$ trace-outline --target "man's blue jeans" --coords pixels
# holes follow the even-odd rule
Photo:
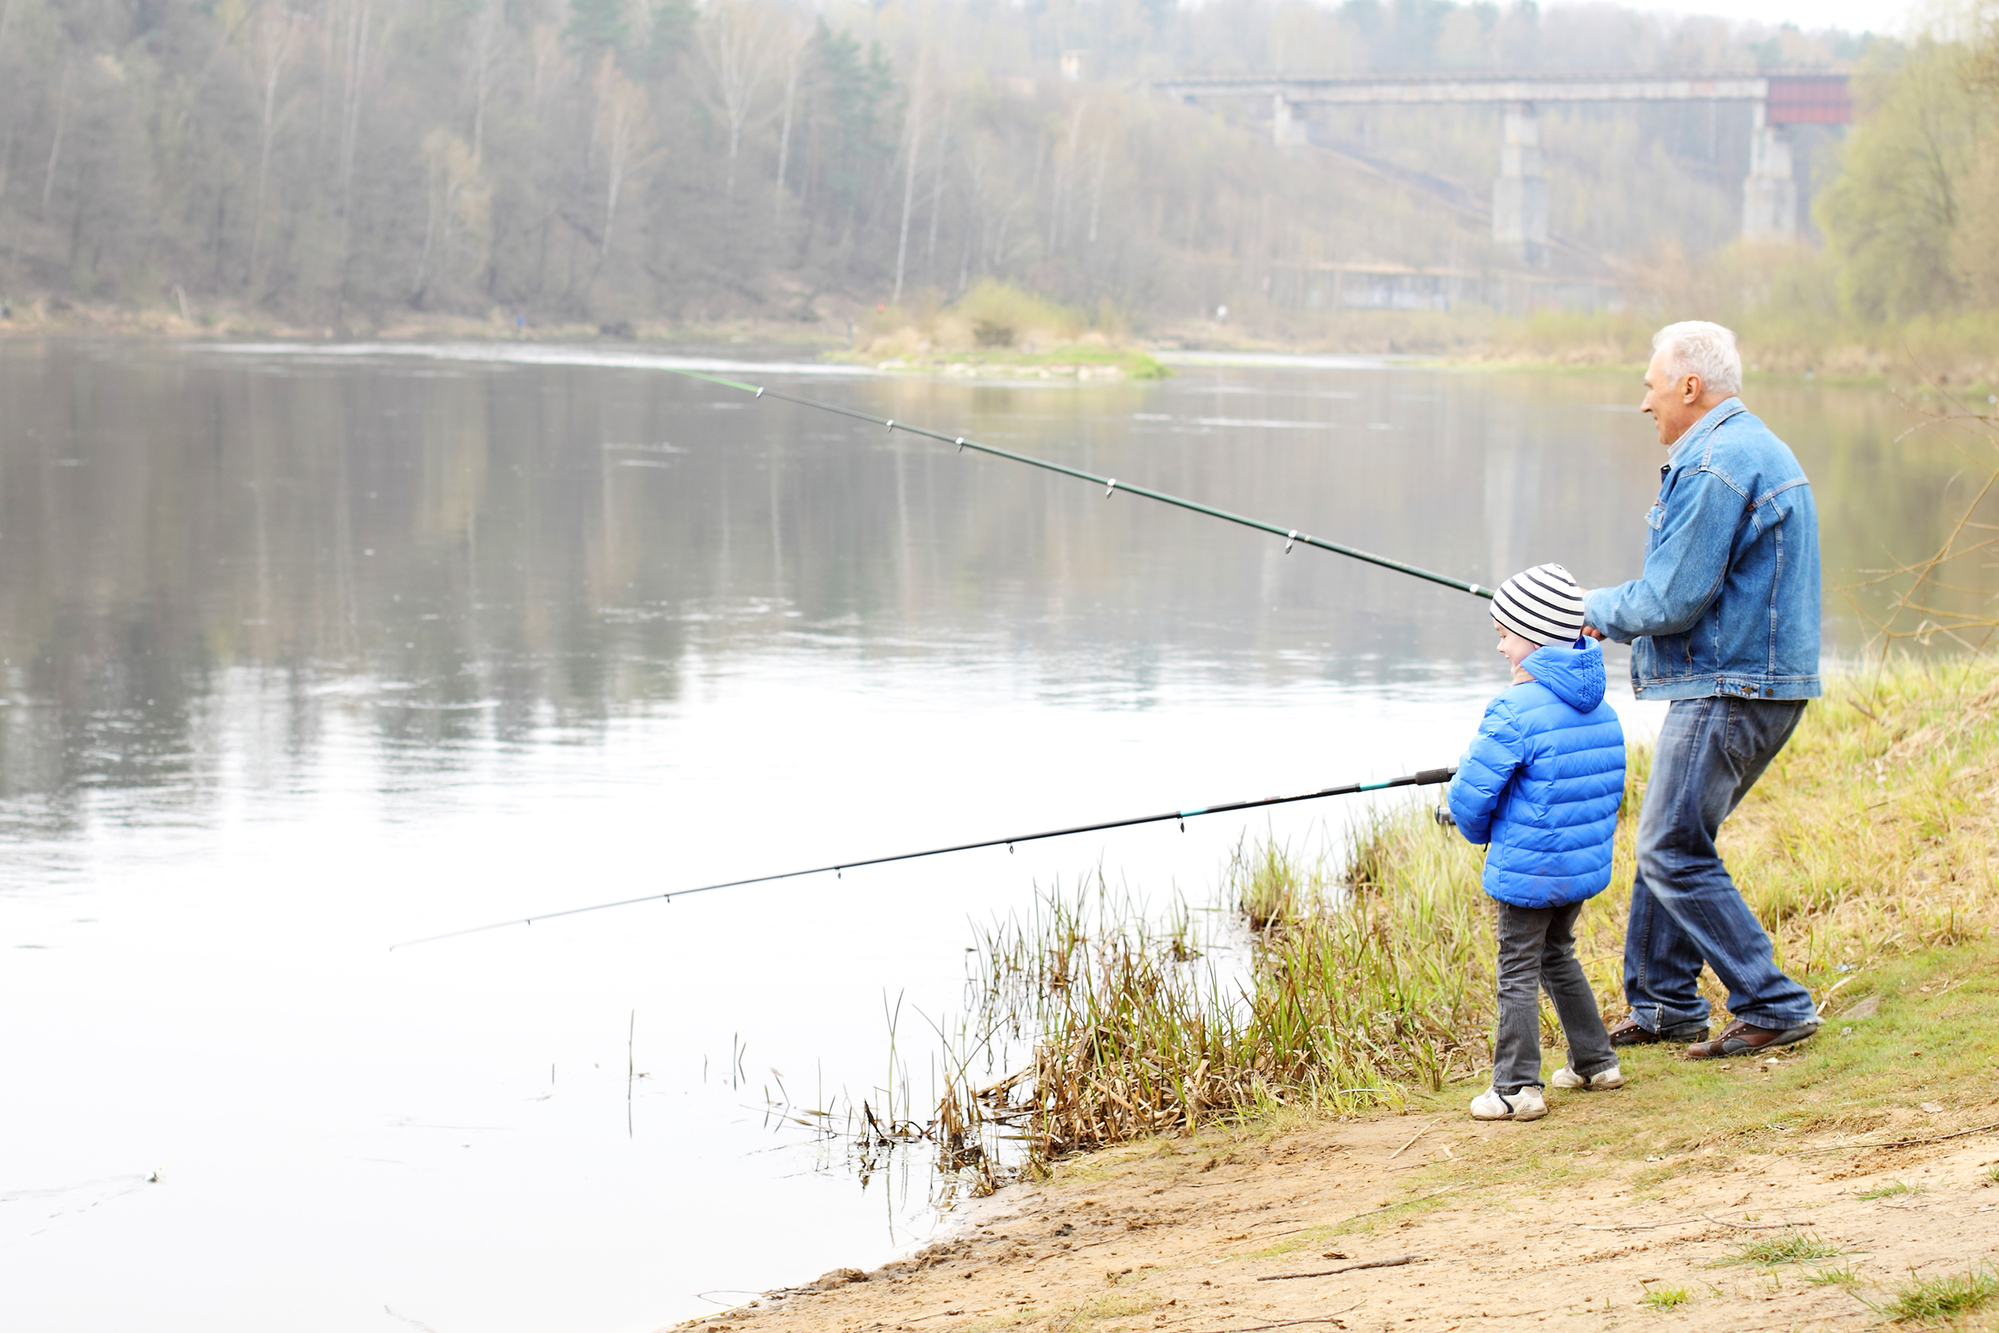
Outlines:
[[[1783,1029],[1813,1021],[1817,1011],[1808,990],[1775,967],[1772,943],[1732,881],[1715,847],[1716,832],[1789,738],[1804,710],[1805,701],[1713,697],[1672,701],[1654,750],[1653,765],[1637,826],[1637,859],[1625,949],[1625,991],[1632,1013],[1645,1029],[1675,1038],[1707,1024],[1710,1006],[1696,986],[1704,962],[1728,990],[1732,1016],[1759,1027]]]

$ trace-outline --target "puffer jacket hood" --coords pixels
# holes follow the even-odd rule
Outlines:
[[[1605,699],[1605,675],[1601,652],[1592,641],[1577,647],[1539,647],[1521,665],[1535,679],[1510,687],[1491,702],[1448,790],[1448,802],[1461,833],[1474,844],[1489,844],[1482,885],[1490,896],[1516,906],[1535,908],[1561,906],[1587,899],[1609,886],[1617,810],[1623,793],[1625,764],[1621,723]]]
[[[1523,661],[1523,669],[1564,703],[1582,713],[1590,713],[1603,703],[1606,692],[1606,672],[1601,650],[1593,643],[1583,639],[1581,646],[1548,645],[1538,648]]]

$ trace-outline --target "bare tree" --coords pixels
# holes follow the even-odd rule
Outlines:
[[[1111,133],[1108,126],[1100,138],[1092,192],[1087,235],[1088,242],[1093,248],[1098,238],[1100,213],[1104,179],[1111,142]]]
[[[414,307],[424,305],[434,282],[449,280],[454,253],[462,248],[460,238],[486,228],[491,193],[471,150],[459,136],[440,126],[426,135],[422,144],[426,170],[426,218],[423,242],[408,300]]]
[[[56,117],[50,153],[47,163],[40,205],[41,216],[46,220],[65,131],[68,105],[68,90],[74,62],[66,61],[59,81],[56,98]]]
[[[947,96],[942,114],[939,119],[939,140],[937,154],[937,164],[930,201],[930,217],[926,256],[930,279],[934,282],[939,224],[951,130],[951,113],[955,98],[955,88]]]
[[[0,198],[4,198],[18,120],[18,116],[8,115],[5,135],[0,137]],[[14,5],[14,0],[0,0],[0,60],[4,60],[6,55],[8,30],[11,24]],[[0,104],[0,112],[7,109],[4,104]]]
[[[786,43],[786,74],[779,147],[773,215],[774,227],[781,224],[795,103],[801,68],[810,44],[810,30],[802,25],[794,25]]]
[[[921,106],[924,90],[924,67],[919,67],[916,84],[911,94],[908,111],[908,144],[903,199],[892,301],[899,302],[904,282],[909,233],[919,155],[921,122]]]
[[[640,162],[639,154],[648,129],[648,107],[645,93],[620,72],[611,53],[605,53],[594,80],[597,105],[594,139],[603,146],[606,171],[606,191],[597,265],[599,270],[610,256],[621,191]]]
[[[486,105],[496,69],[501,40],[505,27],[504,0],[485,0],[470,25],[468,52],[468,76],[472,86],[473,104],[471,152],[475,162],[482,157]]]
[[[704,12],[698,31],[698,44],[712,80],[711,101],[723,119],[727,137],[725,177],[725,196],[733,201],[742,139],[753,115],[759,94],[775,63],[777,28],[765,13],[748,0],[714,0]]]
[[[1055,165],[1056,173],[1052,188],[1048,250],[1051,255],[1058,250],[1063,240],[1080,134],[1088,107],[1088,102],[1078,101],[1071,118],[1067,140],[1067,151]]]
[[[372,0],[349,0],[343,37],[343,94],[340,125],[339,184],[343,239],[347,229],[347,219],[351,209],[352,184],[372,23]]]
[[[535,118],[539,120],[564,63],[560,31],[552,25],[542,23],[533,30],[530,41],[532,67],[531,72],[530,107]]]
[[[252,231],[252,242],[245,285],[256,286],[263,235],[270,164],[277,119],[277,96],[280,82],[296,50],[301,18],[282,3],[266,3],[259,13],[251,33],[251,45],[261,99],[260,152]]]

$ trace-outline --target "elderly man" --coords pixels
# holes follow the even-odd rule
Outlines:
[[[1793,733],[1809,698],[1819,696],[1820,576],[1816,509],[1809,483],[1790,449],[1740,402],[1741,364],[1733,332],[1710,322],[1683,322],[1655,335],[1642,410],[1653,415],[1660,443],[1668,449],[1658,499],[1647,515],[1647,548],[1640,578],[1585,594],[1587,634],[1633,645],[1632,681],[1638,697],[1669,700],[1637,826],[1637,860],[1625,949],[1625,989],[1630,1013],[1610,1031],[1616,1045],[1685,1040],[1689,1058],[1730,1056],[1804,1040],[1820,1025],[1809,991],[1776,967],[1771,940],[1741,897],[1715,847],[1716,832]],[[1727,989],[1733,1022],[1709,1041],[1709,1005],[1696,986],[1704,962]]]

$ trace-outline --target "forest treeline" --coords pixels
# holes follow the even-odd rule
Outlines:
[[[808,7],[764,0],[0,0],[0,293],[16,301],[107,301],[183,312],[258,311],[288,322],[369,328],[420,314],[622,326],[746,317],[823,327],[916,292],[947,300],[987,276],[1142,321],[1232,305],[1246,314],[1303,298],[1285,275],[1335,263],[1506,269],[1478,207],[1498,161],[1497,111],[1371,108],[1318,116],[1311,148],[1273,146],[1256,105],[1183,106],[1146,93],[1144,81],[1178,71],[1860,69],[1869,114],[1844,155],[1830,133],[1802,145],[1838,275],[1795,278],[1881,317],[1933,300],[1987,299],[1995,280],[1978,267],[1985,115],[1977,41],[1915,44],[1579,7],[1380,0],[1311,7],[1274,0],[912,1]],[[1543,111],[1557,271],[1640,285],[1662,256],[1713,254],[1735,234],[1750,131],[1747,107],[1692,104]],[[1923,215],[1898,221],[1874,190],[1884,173]],[[1912,153],[1895,135],[1941,135],[1940,152]],[[1920,272],[1897,260],[1919,229]]]

